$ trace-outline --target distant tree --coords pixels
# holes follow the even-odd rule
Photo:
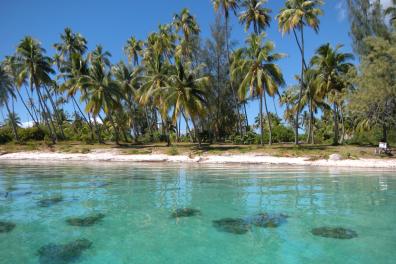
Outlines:
[[[388,131],[396,126],[396,37],[392,36],[391,41],[378,37],[370,37],[365,40],[365,44],[369,51],[366,55],[362,56],[362,61],[356,81],[357,88],[351,95],[348,106],[357,128],[367,130],[376,127],[380,127],[383,132],[381,140],[386,142],[388,138]]]

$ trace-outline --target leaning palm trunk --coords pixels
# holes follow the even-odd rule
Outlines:
[[[48,114],[45,108],[42,96],[39,88],[37,84],[35,84],[37,93],[40,106],[43,112],[44,121],[51,135],[52,140],[53,144],[55,144],[57,140],[56,135],[51,127],[49,120],[49,116],[48,118],[49,112]],[[31,81],[31,89],[33,84]]]
[[[17,131],[17,127],[14,119],[12,119],[12,114],[7,101],[6,103],[5,101],[6,110],[7,108],[8,115],[10,119],[12,126],[13,133],[16,141],[18,142],[19,140],[18,132]]]
[[[195,138],[199,141],[198,142],[199,147],[201,147],[201,139],[199,133],[197,129],[198,129],[196,125],[193,117],[191,118],[194,129]]]
[[[93,121],[95,129],[96,134],[98,139],[98,141],[100,144],[104,144],[104,142],[101,136],[101,134],[100,127],[98,125],[96,120],[96,116],[93,116]],[[90,116],[88,112],[89,117],[90,119]]]
[[[188,121],[186,117],[183,112],[182,110],[181,112],[186,124],[186,128],[189,135],[190,139],[191,142],[195,142],[195,141],[192,134],[188,124]]]
[[[65,135],[63,130],[62,121],[60,117],[59,112],[57,108],[47,87],[45,86],[44,86],[46,93],[49,99],[53,109],[55,113],[55,115],[54,115],[59,127],[61,134],[62,138],[65,139]]]
[[[271,120],[268,109],[267,104],[266,98],[265,91],[263,93],[264,100],[264,104],[267,118],[268,118],[269,130],[269,145],[272,145],[272,125]]]
[[[119,134],[118,127],[117,127],[111,114],[107,115],[112,126],[114,130],[115,136],[115,140],[117,145],[119,145]]]
[[[20,99],[23,104],[29,115],[32,119],[33,123],[34,121],[35,126],[38,126],[38,122],[34,117],[28,106],[26,104],[18,88],[14,89],[16,90]]]

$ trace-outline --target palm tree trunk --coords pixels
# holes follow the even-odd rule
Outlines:
[[[48,88],[44,85],[45,90],[48,97],[52,106],[53,110],[55,113],[55,117],[59,127],[61,134],[62,138],[65,139],[65,135],[64,133],[61,119],[59,115],[59,112],[52,98],[50,93],[49,92]]]
[[[342,131],[341,140],[341,144],[344,144],[345,134],[345,126],[343,113],[342,106],[339,109],[339,110],[341,121]]]
[[[228,67],[230,83],[230,88],[232,92],[233,97],[236,111],[237,115],[237,132],[241,134],[242,134],[242,128],[240,114],[238,104],[238,99],[235,92],[231,78],[231,71],[230,69],[231,65],[230,50],[229,45],[228,26],[228,17],[226,17],[225,20],[225,24],[226,28],[225,32],[226,44],[227,55],[228,63]]]
[[[30,95],[29,90],[25,85],[25,89],[28,96],[28,98],[30,102],[32,109],[33,114],[34,114],[37,121],[39,123],[41,122],[41,118],[39,118],[38,111],[35,106],[34,103],[34,101],[32,95]],[[32,85],[30,88],[32,92]]]
[[[334,127],[334,132],[333,145],[338,145],[339,141],[339,132],[338,121],[338,117],[337,106],[335,102],[334,102],[333,106],[334,110],[333,108]]]
[[[115,137],[116,144],[119,145],[119,132],[117,126],[116,126],[112,116],[113,115],[109,114],[106,116],[108,117],[110,122],[114,129]]]
[[[48,129],[50,134],[51,134],[53,144],[55,144],[57,140],[56,135],[56,133],[54,133],[48,120],[48,114],[45,109],[43,99],[41,95],[41,93],[39,87],[35,84],[38,97],[39,103],[42,109],[44,118],[44,121]],[[31,90],[33,90],[33,82],[32,80],[30,81],[31,85]]]
[[[266,95],[265,90],[263,93],[265,109],[267,118],[268,119],[269,129],[269,145],[272,145],[272,125],[271,120],[268,109],[266,99]]]
[[[5,104],[8,114],[8,116],[12,124],[12,128],[15,139],[18,143],[19,140],[19,135],[18,137],[17,127],[15,123],[15,119],[13,119],[13,117],[7,101],[6,100]]]
[[[299,125],[299,116],[301,101],[304,85],[304,70],[305,66],[304,45],[304,40],[303,25],[300,26],[301,38],[301,68],[300,87],[299,95],[296,113],[295,122],[295,144],[298,145],[299,143],[298,133]]]
[[[191,131],[189,127],[187,118],[186,117],[183,112],[182,110],[181,112],[186,124],[186,128],[190,138],[191,143],[192,142],[194,142],[194,141]]]
[[[98,142],[101,144],[105,143],[104,142],[101,136],[100,128],[99,127],[96,120],[96,116],[93,116],[93,120],[96,134],[97,134]],[[90,115],[89,112],[88,115]]]
[[[201,139],[195,123],[194,118],[191,118],[194,129],[194,133],[196,138],[198,139],[198,144],[200,148],[201,146]]]
[[[313,144],[314,144],[313,131],[313,121],[314,117],[313,112],[313,103],[311,98],[309,108],[310,115],[309,124],[308,139],[308,143]]]
[[[21,101],[28,112],[28,113],[32,119],[33,123],[34,121],[35,126],[38,126],[38,122],[34,117],[29,108],[26,104],[18,88],[14,89],[16,90]]]
[[[260,95],[260,126],[261,134],[260,141],[262,147],[264,144],[264,137],[263,120],[263,97],[264,96]]]
[[[247,112],[246,107],[246,103],[245,100],[243,104],[244,108],[244,112],[246,121],[246,133],[248,130],[249,124]]]
[[[38,90],[38,94],[40,98],[41,96],[41,101],[43,102],[44,110],[45,113],[46,111],[47,117],[48,119],[53,129],[52,129],[54,137],[56,138],[56,142],[58,140],[57,137],[56,130],[56,126],[54,124],[54,120],[53,122],[52,116],[46,101],[43,96],[39,88]]]

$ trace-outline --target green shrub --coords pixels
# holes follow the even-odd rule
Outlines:
[[[19,129],[18,133],[21,141],[38,140],[44,140],[46,134],[44,130],[38,127],[32,127],[28,128],[23,128]]]
[[[0,131],[0,144],[5,144],[12,141],[13,139],[12,133],[10,129],[6,128],[1,128]]]

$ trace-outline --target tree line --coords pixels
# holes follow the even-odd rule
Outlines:
[[[312,58],[306,58],[305,31],[310,28],[319,33],[324,1],[318,0],[286,0],[284,6],[275,17],[281,34],[292,34],[301,57],[301,70],[295,77],[298,85],[286,87],[282,71],[278,64],[286,55],[277,51],[274,42],[268,39],[265,32],[272,22],[272,11],[267,6],[267,1],[251,0],[211,0],[217,15],[215,22],[211,27],[211,37],[205,40],[200,37],[200,28],[194,16],[186,9],[175,15],[169,24],[159,25],[158,30],[148,35],[147,40],[139,40],[131,36],[123,47],[128,62],[110,63],[111,54],[99,45],[89,52],[85,37],[67,27],[61,35],[59,43],[53,45],[57,53],[49,58],[38,40],[26,35],[18,44],[15,54],[5,57],[0,66],[0,106],[4,106],[7,114],[0,136],[1,143],[9,130],[16,142],[24,140],[19,134],[24,133],[20,127],[20,119],[13,109],[14,100],[20,100],[34,125],[35,131],[54,144],[59,140],[75,139],[101,143],[113,139],[116,143],[134,141],[152,142],[157,140],[166,141],[169,146],[172,140],[198,142],[222,142],[230,140],[241,144],[289,141],[299,144],[304,140],[311,144],[331,141],[335,144],[341,144],[364,131],[382,130],[382,140],[388,140],[390,130],[396,126],[396,96],[395,3],[384,11],[379,1],[359,0],[348,0],[351,22],[351,34],[360,65],[353,65],[354,55],[342,51],[342,45],[332,46],[327,43],[317,48]],[[245,44],[238,48],[232,40],[229,20],[234,14],[246,31]],[[251,100],[259,100],[259,112],[254,124],[249,124],[245,107]],[[270,97],[285,107],[283,118],[269,111]],[[66,103],[73,106],[72,117],[64,110]],[[183,120],[187,131],[183,136],[180,128]]]

